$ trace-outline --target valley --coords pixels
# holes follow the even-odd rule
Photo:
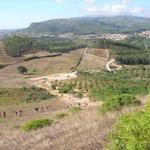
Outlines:
[[[149,19],[131,16],[118,16],[114,17],[98,17],[90,18],[86,17],[65,19],[59,19],[36,23],[31,24],[28,28],[19,30],[3,38],[0,42],[0,149],[5,150],[36,150],[100,150],[104,149],[113,150],[148,150],[150,134],[149,133],[149,119],[150,65],[150,41],[148,33],[149,27]],[[144,137],[148,137],[146,141]]]

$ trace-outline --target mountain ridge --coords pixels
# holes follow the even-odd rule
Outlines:
[[[45,34],[62,34],[66,33],[83,34],[94,34],[113,33],[130,33],[139,32],[147,30],[150,30],[150,18],[139,17],[133,16],[112,16],[88,17],[84,16],[86,17],[65,18],[59,19],[54,19],[41,22],[37,22],[31,23],[29,27],[25,29],[21,30],[21,32],[27,32]]]

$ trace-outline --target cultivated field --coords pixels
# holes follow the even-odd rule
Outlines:
[[[83,57],[82,55],[82,59],[78,67],[78,70],[81,71],[91,71],[89,72],[97,71],[101,71],[99,70],[104,69],[109,59],[109,54],[108,50],[104,49],[86,49],[84,52]]]
[[[107,49],[101,49],[89,48],[87,51],[88,54],[90,54],[100,57],[105,58],[109,58],[109,50]]]

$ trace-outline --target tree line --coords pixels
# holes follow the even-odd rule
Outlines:
[[[13,37],[8,37],[3,40],[5,46],[6,52],[9,55],[15,57],[20,57],[26,53],[35,52],[39,50],[45,50],[49,52],[62,52],[62,53],[77,49],[86,47],[87,46],[83,43],[76,40],[67,40],[69,39],[60,40],[56,39],[54,40],[50,38],[35,38],[27,37],[11,36]]]
[[[116,58],[117,61],[121,64],[132,65],[136,65],[141,64],[146,65],[150,64],[150,49],[149,44],[150,46],[150,39],[149,41],[143,38],[143,41],[141,37],[141,44],[140,41],[138,38],[131,38],[131,39],[132,42],[130,42],[129,43],[130,39],[126,40],[127,41],[122,41],[118,42],[112,41],[105,39],[101,39],[96,42],[96,47],[100,48],[104,48],[111,49],[111,55]],[[146,40],[147,43],[146,46],[143,44]]]

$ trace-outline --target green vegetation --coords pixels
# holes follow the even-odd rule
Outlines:
[[[18,57],[19,57],[25,54],[33,52],[37,52],[40,50],[45,50],[49,52],[57,52],[59,53],[68,52],[72,50],[76,50],[77,49],[86,47],[85,41],[83,40],[71,39],[73,40],[67,39],[55,39],[40,37],[42,38],[34,38],[24,37],[15,36],[11,37],[8,37],[3,40],[7,54],[11,56]],[[35,59],[39,57],[31,57],[33,58],[25,59],[27,61],[31,59]]]
[[[33,40],[32,42],[31,38],[25,37],[19,37],[15,36],[13,37],[9,37],[4,40],[4,44],[6,49],[6,53],[7,53],[11,56],[17,57],[20,56],[18,57],[23,56],[21,55],[28,52],[32,49],[33,45]]]
[[[23,66],[18,66],[17,69],[18,72],[22,74],[26,74],[28,71],[28,69]]]
[[[111,142],[110,147],[111,150],[149,150],[150,148],[150,125],[149,127],[150,121],[150,104],[148,104],[142,111],[138,111],[123,115],[118,121],[115,127],[115,130],[110,134],[110,138]]]
[[[127,43],[131,45],[137,45],[135,46],[141,49],[145,48],[143,49],[149,49],[150,47],[150,39],[149,38],[139,37],[132,37],[128,39],[126,39],[123,41],[121,42],[126,43]]]
[[[28,132],[34,130],[35,130],[48,126],[52,125],[53,123],[57,123],[57,121],[66,117],[70,115],[66,112],[58,112],[60,113],[56,113],[53,117],[52,115],[51,119],[44,119],[32,120],[26,123],[20,128],[24,129],[22,130]]]
[[[31,131],[32,130],[37,130],[37,129],[52,125],[53,121],[54,120],[46,119],[42,119],[38,120],[33,120],[28,122],[22,126],[22,129],[27,132]]]
[[[64,84],[68,87],[72,87],[71,90],[74,96],[78,93],[75,91],[80,91],[82,97],[83,93],[88,94],[91,99],[92,100],[99,101],[103,101],[104,103],[103,107],[103,111],[111,111],[120,109],[124,106],[132,105],[136,105],[140,104],[140,100],[139,102],[136,97],[139,95],[144,95],[149,93],[150,89],[150,79],[149,81],[150,74],[150,70],[149,66],[129,66],[125,67],[121,70],[114,73],[111,73],[106,71],[102,71],[98,73],[90,73],[80,72],[77,79],[72,80]],[[60,83],[61,85],[64,83]]]
[[[123,95],[118,95],[106,100],[102,107],[101,109],[100,107],[100,111],[105,112],[109,111],[113,111],[118,110],[125,106],[132,105],[139,105],[140,103],[139,99],[138,101],[137,98],[135,96],[127,94],[121,94]]]
[[[34,102],[44,100],[50,99],[54,97],[54,96],[50,94],[47,90],[35,87],[30,87],[32,88],[24,88],[26,95],[26,101],[29,102]]]
[[[70,84],[65,84],[59,87],[59,92],[62,93],[67,93],[71,91],[72,89],[72,85]]]
[[[130,38],[128,39],[120,42],[116,42],[104,39],[99,39],[101,40],[96,41],[96,45],[95,43],[92,43],[96,46],[94,47],[103,48],[111,49],[110,52],[113,58],[114,56],[118,62],[121,64],[132,65],[136,65],[141,64],[146,65],[150,64],[150,40],[149,40],[145,38]]]
[[[77,113],[81,111],[81,108],[79,107],[70,107],[69,110],[69,112],[73,113]]]
[[[146,94],[149,92],[150,88],[150,79],[149,81],[150,74],[150,70],[149,66],[136,66],[130,67],[132,66],[124,68],[123,69],[115,73],[110,73],[106,71],[102,71],[99,73],[84,73],[82,72],[78,74],[78,78],[74,80],[70,81],[71,86],[72,84],[73,90],[80,90],[83,94],[84,92],[88,93],[92,100],[101,100],[105,101],[105,100],[117,95],[127,94],[136,95]]]

